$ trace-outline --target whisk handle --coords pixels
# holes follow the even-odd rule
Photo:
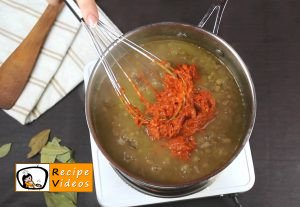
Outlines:
[[[208,20],[215,11],[216,11],[216,15],[213,29],[212,33],[216,35],[218,34],[219,27],[224,10],[228,1],[229,0],[214,0],[213,2],[204,16],[198,25],[198,27],[199,27],[203,28]]]
[[[84,22],[84,20],[82,14],[76,1],[74,0],[64,0],[65,3],[74,15],[78,20],[80,22]]]

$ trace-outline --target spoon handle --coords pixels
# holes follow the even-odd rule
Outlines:
[[[28,80],[36,62],[39,55],[41,49],[46,39],[49,32],[64,4],[61,3],[57,5],[51,5],[49,4],[44,12],[28,35],[17,48],[6,60],[2,65],[0,69],[0,108],[9,109],[13,106],[23,90]]]

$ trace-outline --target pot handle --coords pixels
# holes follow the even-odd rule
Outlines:
[[[217,35],[218,33],[219,27],[224,10],[228,1],[229,0],[214,0],[210,7],[198,25],[198,27],[203,28],[208,20],[215,11],[216,11],[216,15],[214,25],[212,32],[213,34]]]

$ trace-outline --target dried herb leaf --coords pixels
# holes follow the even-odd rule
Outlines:
[[[56,156],[56,159],[60,162],[64,163],[68,162],[71,158],[72,151],[70,150],[69,152],[62,154]]]
[[[72,151],[67,147],[63,146],[62,146],[59,144],[61,140],[59,138],[55,137],[51,140],[53,141],[49,141],[43,148],[42,147],[41,154],[53,155],[58,156],[56,155],[61,155]]]
[[[41,163],[54,163],[56,158],[56,155],[42,154],[41,152]]]
[[[60,146],[61,139],[57,138],[58,137],[53,137],[52,141],[51,142],[52,144],[56,146]]]
[[[72,157],[71,159],[66,162],[68,163],[75,163],[75,161]]]
[[[68,147],[62,146],[59,144],[61,140],[58,138],[55,137],[51,140],[53,141],[50,141],[42,148],[41,153],[41,162],[44,163],[52,163],[56,161],[54,160],[59,158],[60,163],[61,162],[65,162],[71,159],[71,151]]]
[[[50,129],[47,129],[40,132],[31,138],[31,139],[28,145],[31,149],[31,151],[27,154],[27,158],[30,158],[34,156],[39,152],[40,152],[43,147],[44,147],[48,140],[50,132]]]
[[[41,153],[41,162],[45,162],[52,163],[57,159],[59,161],[64,163],[69,162],[67,163],[71,162],[73,163],[75,162],[71,156],[72,156],[72,150],[67,147],[63,146],[59,144],[61,140],[59,138],[55,137],[52,140],[47,143],[47,145],[42,148]],[[75,192],[62,192],[58,193],[50,192],[44,192],[44,195],[47,207],[76,207],[77,205],[77,193]]]
[[[71,193],[60,193],[48,192],[44,192],[44,195],[47,207],[76,207],[77,201],[77,195],[75,192],[76,195],[71,195]]]
[[[70,151],[70,149],[64,146],[56,146],[50,143],[47,144],[47,145],[42,148],[41,153],[44,154],[53,155],[57,155],[64,154]]]
[[[75,204],[77,204],[77,192],[63,192],[64,196],[69,199]]]
[[[12,143],[8,143],[3,145],[0,147],[0,158],[2,158],[6,156],[9,152],[11,148]]]

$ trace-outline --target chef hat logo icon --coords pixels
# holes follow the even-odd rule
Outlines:
[[[47,183],[49,175],[48,174],[48,170],[40,166],[28,166],[30,167],[25,167],[17,170],[16,175],[17,184],[24,190],[28,190],[32,191],[36,190],[40,190],[44,189]]]

